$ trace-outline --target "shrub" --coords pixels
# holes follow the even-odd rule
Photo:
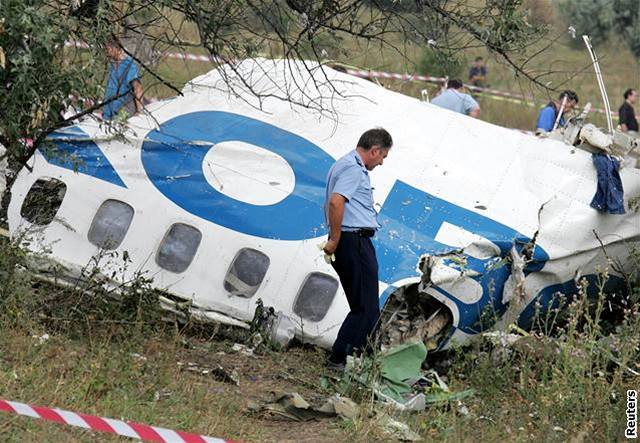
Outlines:
[[[559,10],[565,21],[568,26],[573,26],[576,31],[576,37],[572,42],[577,46],[582,47],[581,35],[589,35],[594,45],[601,43],[607,40],[609,33],[613,30],[616,16],[614,10],[610,4],[604,4],[599,0],[564,0],[558,3]]]
[[[443,53],[427,47],[423,52],[418,64],[418,69],[421,74],[426,75],[443,77],[447,76],[451,78],[461,77],[466,66],[466,59],[460,57],[452,54]]]

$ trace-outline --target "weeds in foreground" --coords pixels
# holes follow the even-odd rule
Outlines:
[[[427,411],[427,418],[415,420],[430,435],[446,439],[455,435],[464,438],[458,429],[468,429],[472,422],[484,422],[486,426],[480,425],[475,435],[481,439],[493,439],[498,435],[502,438],[555,440],[560,441],[575,438],[579,441],[592,440],[614,441],[622,438],[625,427],[626,390],[640,387],[640,310],[635,297],[638,292],[638,283],[633,284],[634,292],[623,297],[622,309],[613,309],[609,299],[613,295],[603,292],[608,275],[605,269],[596,281],[596,298],[590,298],[587,279],[578,281],[579,294],[546,313],[534,323],[539,326],[526,336],[512,337],[516,341],[511,344],[480,341],[467,348],[455,349],[447,359],[449,363],[446,373],[453,386],[471,386],[477,390],[476,396],[465,403],[470,413],[453,416],[457,405],[450,405],[444,410]],[[441,365],[437,355],[430,361]]]
[[[126,278],[127,289],[105,284],[105,266],[88,266],[83,280],[65,288],[32,279],[25,271],[28,265],[22,251],[6,241],[0,245],[0,395],[25,401],[120,417],[219,436],[255,441],[283,439],[284,428],[246,414],[246,399],[267,396],[280,372],[288,375],[279,388],[324,397],[335,392],[335,386],[322,383],[321,353],[303,348],[280,354],[273,351],[254,357],[233,356],[236,365],[257,364],[241,374],[241,388],[229,388],[180,369],[175,362],[186,357],[204,360],[229,358],[229,344],[210,342],[223,339],[219,333],[197,328],[177,328],[162,321],[150,280]],[[580,279],[578,295],[536,319],[534,330],[510,345],[482,340],[470,346],[429,356],[426,365],[437,370],[453,391],[475,390],[473,397],[431,405],[421,413],[401,414],[399,418],[425,438],[449,441],[542,440],[611,441],[621,439],[625,424],[626,390],[640,387],[640,315],[637,302],[640,292],[637,271],[630,273],[632,291],[623,302],[604,292],[605,270],[594,284],[597,297],[588,297],[589,282]],[[371,391],[355,380],[346,380],[340,390],[360,403],[363,412],[353,421],[314,423],[287,424],[287,430],[319,440],[352,439],[361,441],[379,437],[374,425],[379,416],[372,412],[376,405]],[[37,424],[18,425],[0,416],[0,433],[8,432],[17,440],[27,432],[45,439],[68,440],[71,431],[41,427]],[[110,256],[115,271],[127,269],[125,257]],[[262,389],[256,373],[264,365],[274,365],[261,374],[267,382]]]
[[[32,263],[17,245],[21,242],[2,239],[0,243],[0,324],[5,327],[28,329],[44,328],[51,332],[65,333],[73,338],[96,335],[108,336],[112,339],[142,336],[160,329],[162,315],[156,291],[152,288],[152,280],[140,271],[129,272],[130,261],[126,253],[122,257],[117,253],[101,254],[79,271],[80,275],[72,280],[59,278],[62,266],[51,263],[46,273],[36,275],[28,271]],[[110,275],[105,275],[107,268]]]

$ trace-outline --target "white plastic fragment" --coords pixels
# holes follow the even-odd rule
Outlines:
[[[38,340],[38,345],[42,345],[43,344],[50,339],[50,335],[47,333],[45,333],[40,336],[36,335],[34,335],[31,337]]]
[[[277,343],[283,348],[287,347],[295,336],[295,324],[293,320],[282,312],[278,310],[276,317],[273,321],[270,333],[270,339],[272,343]]]
[[[502,303],[506,304],[516,297],[520,301],[526,300],[527,296],[525,288],[525,280],[524,269],[526,265],[524,257],[513,246],[510,252],[510,257],[512,262],[511,267],[511,275],[506,282],[503,290]]]
[[[384,415],[378,419],[377,423],[381,430],[386,434],[401,441],[421,441],[422,437],[418,434],[410,429],[407,424],[394,419],[388,415]]]
[[[399,412],[417,412],[422,411],[426,409],[426,398],[424,393],[419,393],[407,400],[403,404],[386,395],[378,389],[374,390],[376,396],[381,400],[383,404],[390,406],[394,409]]]
[[[232,351],[234,351],[246,356],[252,356],[254,355],[253,350],[254,352],[253,348],[250,348],[245,345],[237,343],[235,343],[232,347]]]
[[[579,136],[582,141],[586,142],[595,147],[607,152],[610,152],[610,147],[613,142],[613,136],[605,133],[599,129],[593,124],[587,123],[582,128]]]

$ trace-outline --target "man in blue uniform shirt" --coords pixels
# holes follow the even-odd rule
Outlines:
[[[379,316],[378,264],[371,238],[379,227],[373,201],[372,190],[368,172],[384,162],[393,143],[390,134],[382,128],[374,128],[362,134],[355,149],[338,160],[329,171],[327,181],[325,211],[329,229],[329,238],[323,250],[328,255],[335,254],[335,261],[331,263],[338,275],[349,304],[350,310],[340,329],[327,362],[328,366],[337,369],[343,368],[347,355],[364,350],[368,339],[375,329]]]
[[[456,112],[478,118],[480,114],[480,107],[476,100],[470,95],[462,92],[463,84],[459,79],[453,79],[448,81],[447,85],[447,89],[431,100],[431,103],[437,106]]]
[[[562,114],[560,117],[558,126],[561,127],[565,126],[564,114],[571,111],[577,104],[579,100],[577,95],[574,91],[568,90],[564,90],[559,96],[558,100],[554,100],[548,103],[546,107],[542,108],[539,113],[536,128],[536,132],[551,132],[562,106]]]
[[[106,48],[107,56],[111,61],[109,67],[104,102],[106,102],[103,108],[103,117],[106,121],[113,119],[123,107],[131,115],[142,111],[142,87],[140,81],[140,73],[138,68],[132,57],[126,55],[119,41],[114,36],[106,42]]]

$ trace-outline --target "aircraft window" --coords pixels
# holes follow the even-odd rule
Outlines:
[[[160,247],[156,256],[156,261],[159,266],[171,272],[180,273],[185,271],[192,261],[195,255],[202,238],[201,232],[196,228],[186,224],[181,223],[177,223],[172,225],[161,242]]]
[[[120,201],[111,199],[105,201],[98,210],[94,218],[88,233],[88,238],[91,243],[103,249],[112,250],[117,248],[123,240],[130,226],[134,213],[134,209],[129,205]]]
[[[334,298],[338,288],[338,281],[330,275],[315,272],[308,275],[299,292],[296,298],[293,309],[296,314],[305,319],[316,322],[322,320],[325,316]]]
[[[232,295],[248,298],[252,297],[257,291],[265,276],[271,261],[268,256],[261,252],[250,248],[243,248],[238,253],[232,262],[225,278],[224,284],[224,288]]]
[[[31,223],[39,225],[48,225],[53,220],[59,209],[65,196],[67,187],[62,181],[52,178],[40,178],[32,185],[25,198],[21,207],[21,216]]]

